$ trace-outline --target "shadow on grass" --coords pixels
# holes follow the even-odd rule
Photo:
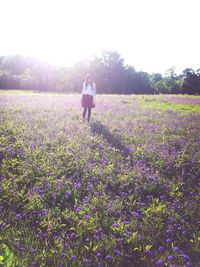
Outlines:
[[[130,154],[130,150],[121,142],[120,137],[117,137],[112,134],[107,127],[100,122],[99,121],[95,121],[95,122],[90,123],[90,126],[93,134],[97,134],[101,136],[102,136],[102,138],[106,140],[110,145],[116,149],[120,150],[121,154],[126,157],[128,157]]]

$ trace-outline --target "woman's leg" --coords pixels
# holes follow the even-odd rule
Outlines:
[[[84,120],[86,115],[87,109],[87,107],[84,107],[83,114],[83,120]]]
[[[88,108],[88,123],[90,121],[91,113],[91,108]]]

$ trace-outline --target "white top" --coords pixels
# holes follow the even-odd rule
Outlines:
[[[82,86],[82,90],[81,97],[85,94],[93,96],[93,100],[95,101],[96,97],[96,85],[93,81],[92,83],[92,87],[89,83],[86,88],[86,81],[84,81]]]

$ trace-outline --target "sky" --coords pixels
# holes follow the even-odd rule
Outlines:
[[[116,51],[123,57],[125,64],[134,66],[137,71],[146,71],[149,73],[165,73],[170,67],[175,67],[176,74],[189,67],[195,70],[200,68],[200,0],[16,0],[0,0],[0,56],[15,55],[20,54],[20,55],[36,57],[53,64],[69,66],[80,60],[84,60],[94,55],[100,56],[103,51]]]

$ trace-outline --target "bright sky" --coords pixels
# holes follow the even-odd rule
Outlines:
[[[200,68],[200,0],[16,0],[0,0],[0,8],[1,12],[0,19],[0,56],[18,54],[38,57],[51,63],[57,64],[68,65],[92,55],[100,55],[103,50],[110,50],[119,52],[126,63],[135,67],[137,71],[142,70],[150,73],[155,72],[163,73],[170,67],[175,66],[177,74],[187,67],[196,69]]]

